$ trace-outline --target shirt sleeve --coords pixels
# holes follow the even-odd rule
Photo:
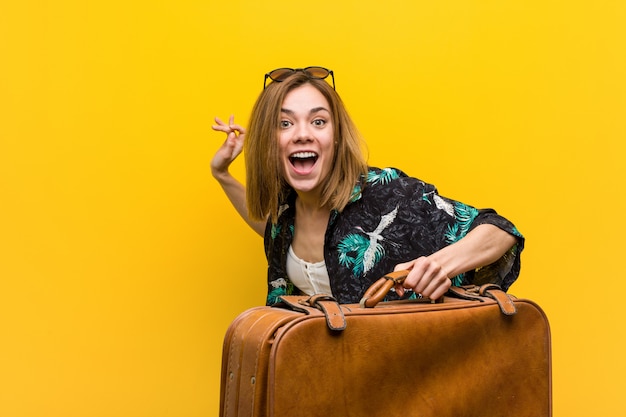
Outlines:
[[[413,184],[411,199],[414,205],[419,204],[419,220],[428,224],[428,229],[433,247],[431,253],[463,238],[472,230],[482,224],[492,224],[516,237],[517,243],[499,259],[493,263],[451,278],[453,285],[466,285],[470,284],[481,285],[487,283],[498,284],[505,292],[519,275],[521,265],[520,256],[524,246],[524,238],[517,229],[515,225],[492,209],[480,209],[440,195],[434,185],[425,183],[419,180],[406,177],[403,180]],[[424,233],[421,232],[420,240],[424,240]]]
[[[492,224],[514,236],[517,240],[516,244],[499,259],[495,262],[491,264],[475,270],[467,274],[470,279],[472,284],[480,285],[488,283],[493,283],[499,285],[505,292],[519,276],[521,265],[521,253],[524,247],[525,238],[510,221],[496,213],[496,211],[491,209],[482,209],[472,223],[470,230],[482,224]]]

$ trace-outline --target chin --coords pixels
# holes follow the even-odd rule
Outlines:
[[[287,181],[290,186],[298,193],[307,193],[315,191],[319,188],[320,183],[318,179],[304,180],[294,180],[293,178],[289,178]]]

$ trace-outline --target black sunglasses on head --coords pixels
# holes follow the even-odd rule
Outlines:
[[[264,83],[264,90],[266,87],[268,78],[275,82],[282,82],[291,75],[297,72],[302,72],[310,78],[313,79],[326,79],[330,75],[332,79],[332,85],[334,90],[335,88],[334,71],[318,66],[310,66],[305,68],[279,68],[265,74]]]

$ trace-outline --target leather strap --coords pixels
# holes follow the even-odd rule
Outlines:
[[[341,306],[335,298],[327,294],[317,294],[309,297],[303,296],[279,296],[283,303],[293,310],[308,314],[320,314],[320,311],[325,316],[327,325],[330,330],[337,331],[341,331],[345,329],[347,324]]]
[[[283,295],[278,297],[282,303],[277,303],[272,307],[287,307],[292,310],[295,311],[307,314],[311,314],[311,310],[315,310],[309,306],[302,303],[302,300],[308,298],[305,296],[297,296],[289,295],[291,296]]]
[[[453,286],[449,288],[447,295],[452,297],[461,299],[466,300],[484,302],[486,297],[479,295],[479,288],[475,285],[467,285],[465,286]]]
[[[310,297],[307,301],[309,305],[319,308],[325,315],[328,328],[334,331],[341,331],[345,329],[347,324],[346,320],[340,305],[334,297],[324,294],[318,294]]]
[[[328,328],[334,331],[343,331],[347,325],[346,319],[341,306],[335,298],[327,294],[317,294],[309,297],[297,296],[281,296],[280,299],[293,310],[309,314],[322,313],[325,317]],[[452,287],[447,294],[458,298],[483,302],[486,296],[495,300],[504,315],[513,315],[517,313],[517,309],[510,296],[505,293],[497,284],[486,284],[479,287],[475,286]],[[408,275],[408,271],[395,271],[382,277],[368,288],[360,302],[361,308],[374,308],[396,284],[401,284]]]
[[[498,285],[492,284],[483,284],[479,289],[479,293],[480,295],[489,297],[495,300],[499,306],[502,313],[506,315],[514,315],[517,313],[517,309],[510,296],[505,293]]]

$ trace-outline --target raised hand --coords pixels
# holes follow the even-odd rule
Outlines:
[[[239,155],[242,152],[246,130],[241,126],[234,123],[234,116],[231,115],[227,124],[217,117],[215,119],[216,124],[212,125],[213,130],[226,133],[226,140],[216,152],[211,161],[211,168],[213,176],[218,178],[228,174],[228,169],[231,164]]]

